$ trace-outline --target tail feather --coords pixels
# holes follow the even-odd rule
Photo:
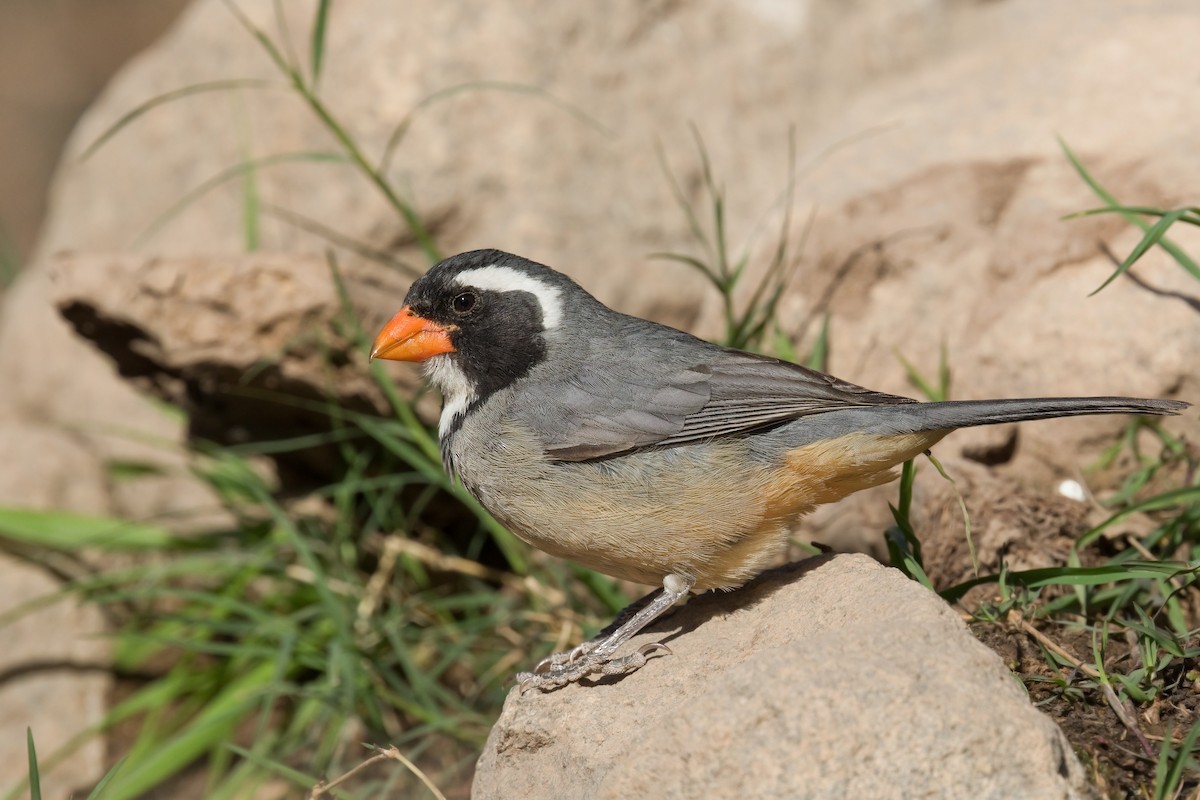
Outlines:
[[[1073,416],[1109,414],[1174,415],[1189,407],[1190,403],[1173,400],[1143,399],[1124,397],[1062,397],[1058,398],[1032,398],[974,401],[945,401],[920,404],[920,430],[937,430]]]
[[[886,438],[926,433],[935,434],[922,447],[927,447],[950,431],[958,428],[1081,415],[1118,414],[1174,415],[1189,407],[1189,403],[1180,401],[1115,397],[1063,397],[965,401],[915,402],[845,408],[800,418],[747,440],[760,458],[769,461],[777,457],[779,446],[790,451],[823,441],[853,435]]]

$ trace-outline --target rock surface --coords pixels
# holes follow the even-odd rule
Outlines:
[[[22,604],[61,593],[62,582],[52,569],[0,550],[0,620],[4,646],[0,650],[0,792],[6,791],[28,773],[25,728],[31,729],[42,765],[43,786],[75,788],[95,780],[105,756],[102,740],[85,741],[70,757],[53,766],[48,758],[106,712],[112,677],[106,670],[109,646],[103,635],[105,624],[97,608],[68,598],[16,613]],[[107,475],[93,453],[69,432],[51,426],[0,420],[0,453],[6,454],[5,468],[0,474],[0,506],[17,506],[98,514],[108,513]],[[46,797],[67,796],[66,790]]]
[[[0,419],[18,428],[38,430],[70,442],[81,456],[70,476],[72,492],[101,495],[85,510],[92,513],[110,513],[135,519],[168,514],[183,529],[211,524],[220,508],[216,498],[187,473],[187,458],[181,447],[184,425],[119,376],[110,358],[73,332],[51,301],[50,283],[45,268],[26,271],[0,302],[0,375],[4,375],[4,389],[0,394]],[[0,462],[0,495],[21,506],[42,507],[34,495],[18,501],[18,487],[46,468],[29,462],[40,460],[56,461],[58,449],[26,449],[30,461],[13,459]],[[109,469],[122,464],[147,467],[142,478],[120,483],[110,480]]]
[[[82,605],[72,600],[62,600],[15,616],[3,626],[4,646],[0,653],[0,785],[6,792],[29,774],[25,729],[31,729],[42,768],[40,772],[46,797],[70,797],[69,791],[92,784],[102,772],[105,755],[104,741],[92,738],[74,750],[71,757],[54,764],[49,758],[105,715],[113,679],[107,669],[110,651],[104,635],[104,622],[95,606]],[[62,581],[48,572],[0,551],[0,615],[7,615],[35,598],[52,597],[62,591]]]
[[[393,270],[362,263],[337,276],[325,258],[259,254],[223,259],[67,254],[54,258],[51,268],[55,304],[75,329],[113,359],[121,376],[147,392],[182,409],[187,416],[188,436],[225,443],[282,439],[330,429],[329,403],[348,411],[386,414],[387,402],[366,369],[366,358],[356,325],[372,332],[396,311],[404,289]],[[305,468],[332,478],[329,465],[320,470],[321,448],[303,448],[279,460],[283,463],[303,462]],[[342,305],[338,279],[346,289],[349,308]],[[410,394],[415,385],[400,389]]]
[[[1007,800],[1091,797],[1082,768],[1060,731],[1030,705],[1024,691],[995,654],[977,641],[948,606],[917,584],[863,556],[820,557],[770,572],[737,593],[701,595],[628,645],[664,640],[673,651],[629,676],[570,686],[547,694],[512,690],[477,767],[472,798],[743,798],[966,798]]]
[[[333,111],[369,154],[378,155],[399,123],[431,92],[474,81],[495,80],[536,87],[552,97],[491,87],[462,91],[420,108],[391,162],[390,177],[407,188],[447,251],[495,245],[556,265],[622,310],[718,336],[720,305],[701,279],[680,265],[646,259],[651,251],[696,251],[657,162],[656,141],[690,202],[704,215],[709,205],[687,120],[694,121],[727,193],[725,207],[733,249],[753,252],[749,274],[762,272],[780,211],[772,202],[786,184],[787,141],[792,124],[801,158],[793,241],[810,207],[818,212],[782,310],[786,330],[808,343],[819,311],[832,313],[832,372],[875,389],[910,394],[898,353],[930,375],[945,344],[958,398],[1073,393],[1200,394],[1194,369],[1200,350],[1192,280],[1156,253],[1139,269],[1153,288],[1186,296],[1164,297],[1125,280],[1088,299],[1110,268],[1098,240],[1123,253],[1136,239],[1115,217],[1063,223],[1061,215],[1097,204],[1057,148],[1056,133],[1069,141],[1117,197],[1142,204],[1177,204],[1200,178],[1200,158],[1183,132],[1200,125],[1200,110],[1177,93],[1200,68],[1184,51],[1158,46],[1162,29],[1200,38],[1200,19],[1186,0],[1143,4],[1017,1],[969,5],[944,1],[764,3],[613,4],[601,20],[570,6],[536,7],[528,0],[476,6],[412,2],[401,25],[385,0],[361,0],[333,12],[321,87]],[[121,251],[133,247],[160,256],[220,258],[245,246],[241,184],[229,180],[155,227],[185,192],[246,157],[245,128],[254,130],[250,156],[331,149],[331,137],[290,92],[262,90],[239,105],[223,93],[203,93],[151,110],[85,160],[66,160],[41,251]],[[254,173],[264,209],[259,247],[306,256],[333,246],[345,265],[362,262],[362,250],[337,246],[346,239],[414,265],[422,260],[395,211],[352,168],[286,162]],[[70,149],[76,155],[130,107],[180,86],[221,78],[279,78],[255,42],[239,30],[223,3],[198,1],[165,42],[119,79],[78,128]],[[1111,435],[1122,422],[1092,419],[1023,427],[1013,452],[1011,473],[1044,485],[1074,467],[1090,441]],[[272,2],[241,3],[253,22],[277,36]],[[825,530],[816,519],[815,536],[834,542],[864,528],[854,522]],[[289,28],[304,31],[312,5],[295,2]],[[1113,114],[1134,96],[1138,114]]]

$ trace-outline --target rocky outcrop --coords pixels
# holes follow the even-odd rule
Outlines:
[[[949,606],[917,584],[863,556],[821,557],[767,573],[738,592],[704,594],[631,641],[630,649],[655,641],[666,642],[672,650],[631,675],[572,685],[550,693],[512,689],[480,759],[472,790],[472,798],[707,798],[977,798],[981,800],[1058,799],[1092,797],[1081,766],[1059,729],[1031,706],[1021,686],[995,654],[976,640]]]

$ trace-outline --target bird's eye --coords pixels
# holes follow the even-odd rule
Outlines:
[[[478,301],[478,296],[471,292],[464,292],[455,296],[452,300],[452,307],[455,313],[462,314],[470,313],[475,307]]]

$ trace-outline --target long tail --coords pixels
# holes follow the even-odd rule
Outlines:
[[[1112,397],[1063,397],[1059,398],[1033,398],[969,401],[909,402],[845,408],[800,418],[760,437],[751,437],[750,442],[760,441],[766,452],[781,444],[789,450],[850,435],[889,437],[926,433],[937,434],[914,441],[917,453],[937,441],[948,432],[958,428],[1081,415],[1114,414],[1175,415],[1192,405],[1184,401]]]
[[[761,446],[765,457],[778,455],[777,444],[786,446],[788,462],[801,474],[821,474],[823,479],[804,496],[808,504],[832,502],[858,490],[885,482],[896,475],[890,469],[926,450],[954,429],[967,427],[1061,417],[1097,414],[1128,414],[1173,415],[1190,406],[1188,402],[1117,397],[1066,397],[971,401],[911,402],[842,409],[799,419],[760,437],[751,437],[750,442]]]
[[[975,401],[947,401],[918,404],[920,425],[913,430],[928,430],[947,429],[1081,415],[1116,414],[1174,415],[1189,407],[1190,403],[1172,400],[1143,399],[1124,397],[1063,397],[1059,398],[1030,398]]]

